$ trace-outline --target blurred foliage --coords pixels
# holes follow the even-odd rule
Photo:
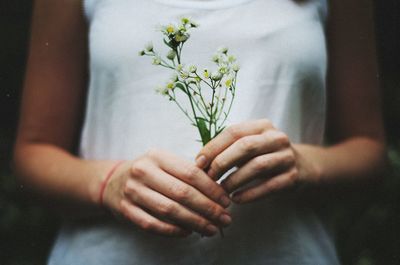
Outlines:
[[[385,174],[383,184],[377,187],[373,193],[366,193],[372,197],[362,202],[358,201],[339,204],[334,213],[338,251],[344,264],[355,265],[363,265],[400,264],[400,119],[400,81],[399,34],[395,34],[399,24],[400,4],[398,0],[376,1],[378,47],[381,69],[381,80],[384,90],[383,104],[389,145],[390,170]],[[59,221],[53,214],[35,202],[17,182],[11,172],[10,165],[12,145],[14,140],[20,94],[26,57],[26,50],[32,0],[6,0],[0,2],[0,122],[1,126],[0,135],[0,264],[7,265],[28,265],[44,264],[50,247],[58,227]]]

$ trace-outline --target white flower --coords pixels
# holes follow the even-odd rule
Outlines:
[[[168,89],[164,87],[160,86],[159,85],[156,89],[156,92],[162,95],[167,95],[168,93]]]
[[[234,64],[232,67],[232,69],[234,72],[238,72],[240,70],[240,66],[238,64]]]
[[[213,62],[218,63],[220,62],[221,58],[219,54],[215,54],[214,56],[213,54],[212,60]]]
[[[228,50],[228,48],[226,47],[222,47],[218,49],[218,52],[223,54],[227,54]]]
[[[164,30],[166,34],[167,33],[169,35],[171,34],[175,34],[176,32],[176,27],[172,24],[168,24],[170,25],[165,26]]]
[[[182,71],[184,66],[182,64],[178,64],[176,67],[176,70],[180,72],[181,71]]]
[[[189,77],[189,73],[186,71],[182,71],[181,70],[180,75],[182,79],[187,79]]]
[[[152,63],[154,65],[160,65],[161,63],[161,59],[158,57],[154,57]]]
[[[226,66],[222,65],[221,67],[220,65],[219,72],[222,74],[226,74],[228,72],[228,68]]]
[[[152,52],[154,48],[152,43],[150,41],[147,45],[146,43],[145,50],[148,52]]]
[[[173,74],[171,78],[172,83],[173,82],[177,82],[178,80],[178,75],[174,74]]]
[[[173,90],[175,87],[175,82],[170,81],[170,82],[167,83],[166,88],[168,90]]]
[[[228,58],[228,62],[231,63],[235,62],[236,60],[235,56],[231,55],[229,55]]]

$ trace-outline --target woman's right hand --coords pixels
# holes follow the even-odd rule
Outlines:
[[[217,226],[228,226],[231,221],[230,215],[225,208],[229,206],[230,199],[222,188],[194,164],[168,152],[160,150],[151,150],[142,156],[132,161],[128,161],[121,165],[113,174],[106,187],[104,194],[104,204],[113,210],[121,214],[144,230],[171,236],[185,236],[194,231],[207,236],[215,235],[218,231]]]

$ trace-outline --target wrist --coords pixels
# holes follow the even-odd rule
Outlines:
[[[117,160],[103,160],[101,161],[89,161],[90,166],[94,176],[89,184],[88,191],[91,203],[94,205],[96,205],[100,206],[100,197],[102,186],[104,182],[109,174],[110,170],[114,167],[116,163],[121,162]]]
[[[100,206],[104,206],[104,196],[105,190],[107,186],[110,181],[111,177],[113,176],[115,172],[125,161],[121,160],[120,161],[116,161],[109,169],[105,175],[105,176],[101,182],[100,184],[98,196],[98,203]]]
[[[321,161],[323,154],[323,147],[303,144],[297,144],[293,146],[296,157],[299,174],[299,178],[301,183],[307,186],[318,186],[322,184],[324,177],[323,178],[324,172]]]

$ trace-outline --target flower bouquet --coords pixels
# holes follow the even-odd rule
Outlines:
[[[184,45],[190,37],[190,30],[198,27],[197,23],[185,17],[180,19],[177,25],[171,24],[161,27],[161,31],[164,36],[163,42],[169,49],[168,53],[164,56],[160,55],[150,42],[144,49],[140,51],[138,55],[151,57],[153,65],[158,65],[171,70],[173,74],[170,80],[163,86],[157,87],[157,92],[167,97],[170,101],[174,102],[190,121],[193,126],[197,127],[203,146],[220,133],[225,127],[225,123],[230,112],[235,95],[237,74],[239,70],[239,66],[236,62],[236,58],[232,55],[228,54],[228,48],[224,47],[219,49],[211,58],[216,65],[215,70],[205,68],[201,69],[195,65],[186,65],[183,61],[182,51]],[[181,97],[177,98],[177,93],[183,93],[187,101],[188,110],[181,101]]]

